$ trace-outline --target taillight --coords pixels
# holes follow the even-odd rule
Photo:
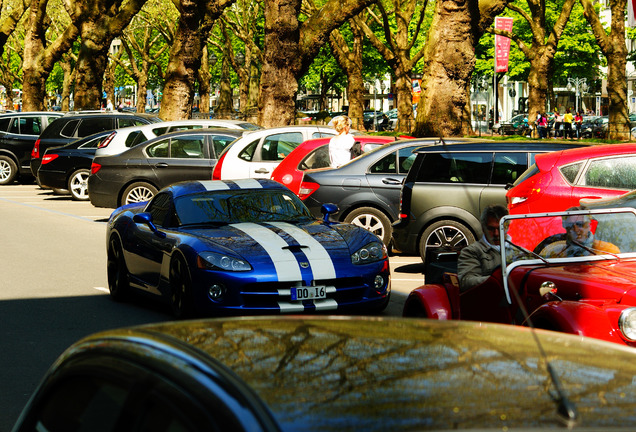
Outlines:
[[[112,141],[116,134],[116,132],[113,132],[100,143],[98,144],[98,148],[104,148],[108,146],[111,141],[112,143]]]
[[[40,139],[37,139],[35,143],[31,153],[31,158],[34,159],[39,159],[39,153]]]
[[[215,166],[213,171],[212,178],[214,180],[221,180],[221,176],[222,164],[227,154],[227,152],[226,152],[221,155]]]
[[[91,174],[96,174],[101,168],[101,164],[100,164],[93,162],[91,165]]]
[[[56,154],[44,154],[44,155],[41,162],[43,165],[48,163],[56,159],[60,155]]]
[[[317,190],[319,189],[320,185],[316,183],[303,181],[301,184],[298,195],[301,200],[305,200],[307,198]]]

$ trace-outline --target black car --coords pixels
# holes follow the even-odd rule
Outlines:
[[[32,174],[29,166],[32,148],[42,131],[52,122],[64,114],[53,112],[17,112],[0,115],[0,185],[9,184],[18,178],[32,181]]]
[[[30,166],[32,174],[36,176],[41,163],[41,158],[46,150],[53,147],[60,147],[76,140],[99,132],[131,126],[136,126],[162,121],[157,116],[140,113],[105,112],[71,112],[58,119],[46,128],[42,132],[32,148]]]
[[[398,219],[399,198],[402,182],[415,158],[414,150],[420,146],[438,143],[437,139],[422,139],[397,141],[374,149],[336,169],[318,170],[306,170],[300,188],[300,197],[316,217],[320,217],[322,203],[336,203],[340,211],[337,215],[338,220],[363,227],[379,236],[388,247],[391,239],[391,224]]]
[[[507,325],[431,320],[329,317],[256,318],[195,320],[147,325],[107,331],[86,337],[69,347],[55,362],[29,400],[12,432],[52,431],[153,432],[237,431],[319,431],[522,430],[527,431],[550,430],[595,430],[633,430],[636,405],[634,352],[617,345],[571,335]]]
[[[75,141],[62,147],[52,148],[45,151],[37,177],[42,187],[68,190],[74,200],[88,200],[87,180],[95,153],[100,143],[110,135],[110,130],[101,132]]]
[[[407,254],[420,255],[426,264],[430,260],[429,253],[437,254],[439,250],[452,252],[474,241],[482,236],[479,218],[482,209],[491,204],[506,205],[506,187],[511,184],[534,163],[535,154],[577,147],[583,145],[578,143],[555,143],[542,141],[498,142],[480,140],[467,143],[446,143],[417,149],[417,156],[403,184],[400,201],[399,220],[393,224],[392,247]]]
[[[97,207],[115,208],[129,203],[146,201],[153,197],[159,190],[175,182],[189,180],[210,180],[219,154],[230,143],[243,135],[244,130],[215,128],[213,129],[198,129],[169,133],[147,141],[117,155],[95,157],[91,169],[91,174],[88,179],[88,192],[91,203]]]

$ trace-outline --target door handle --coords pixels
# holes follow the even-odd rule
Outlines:
[[[402,182],[399,180],[391,178],[385,178],[381,180],[384,184],[393,185],[400,185]]]
[[[260,168],[256,170],[255,169],[255,173],[261,174],[265,174],[270,173],[268,172],[270,171],[265,168]]]
[[[164,168],[169,167],[169,164],[164,162],[159,163],[155,164],[155,167],[158,168]]]

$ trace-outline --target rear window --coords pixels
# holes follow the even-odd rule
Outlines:
[[[563,166],[559,169],[565,178],[570,184],[574,184],[574,180],[576,180],[576,177],[580,170],[583,165],[583,162],[579,162]],[[539,172],[539,170],[536,171]]]
[[[93,118],[83,118],[77,130],[77,137],[82,138],[96,133],[113,129],[113,118],[108,118],[97,117]]]
[[[125,141],[125,146],[131,148],[149,139],[140,131],[135,131],[137,132],[131,132]]]
[[[419,182],[442,183],[469,183],[488,184],[490,176],[493,154],[489,152],[488,153],[468,152],[458,152],[456,153],[447,152],[443,153],[426,153],[420,169],[418,171],[415,181]]]
[[[592,161],[589,165],[582,180],[582,185],[611,189],[615,188],[620,189],[627,189],[629,190],[636,189],[636,157],[624,156],[622,157],[598,159]]]
[[[67,122],[63,126],[59,134],[60,136],[70,138],[74,137],[75,130],[80,121],[79,119],[75,119]],[[52,131],[51,135],[53,136],[55,135],[54,131]],[[88,136],[89,134],[85,135]],[[47,130],[48,132],[48,127]]]

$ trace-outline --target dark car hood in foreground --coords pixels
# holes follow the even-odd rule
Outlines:
[[[187,343],[207,353],[231,369],[251,387],[269,407],[283,430],[309,430],[313,431],[459,429],[504,428],[558,428],[561,424],[557,416],[557,395],[529,328],[470,322],[392,319],[310,318],[264,318],[256,319],[208,320],[159,324],[101,334],[101,338],[126,338],[137,343],[148,343],[168,351]],[[636,423],[636,389],[632,383],[636,374],[636,351],[616,345],[559,333],[538,331],[539,338],[568,398],[575,404],[580,416],[577,426],[603,428],[620,426],[630,428]]]

